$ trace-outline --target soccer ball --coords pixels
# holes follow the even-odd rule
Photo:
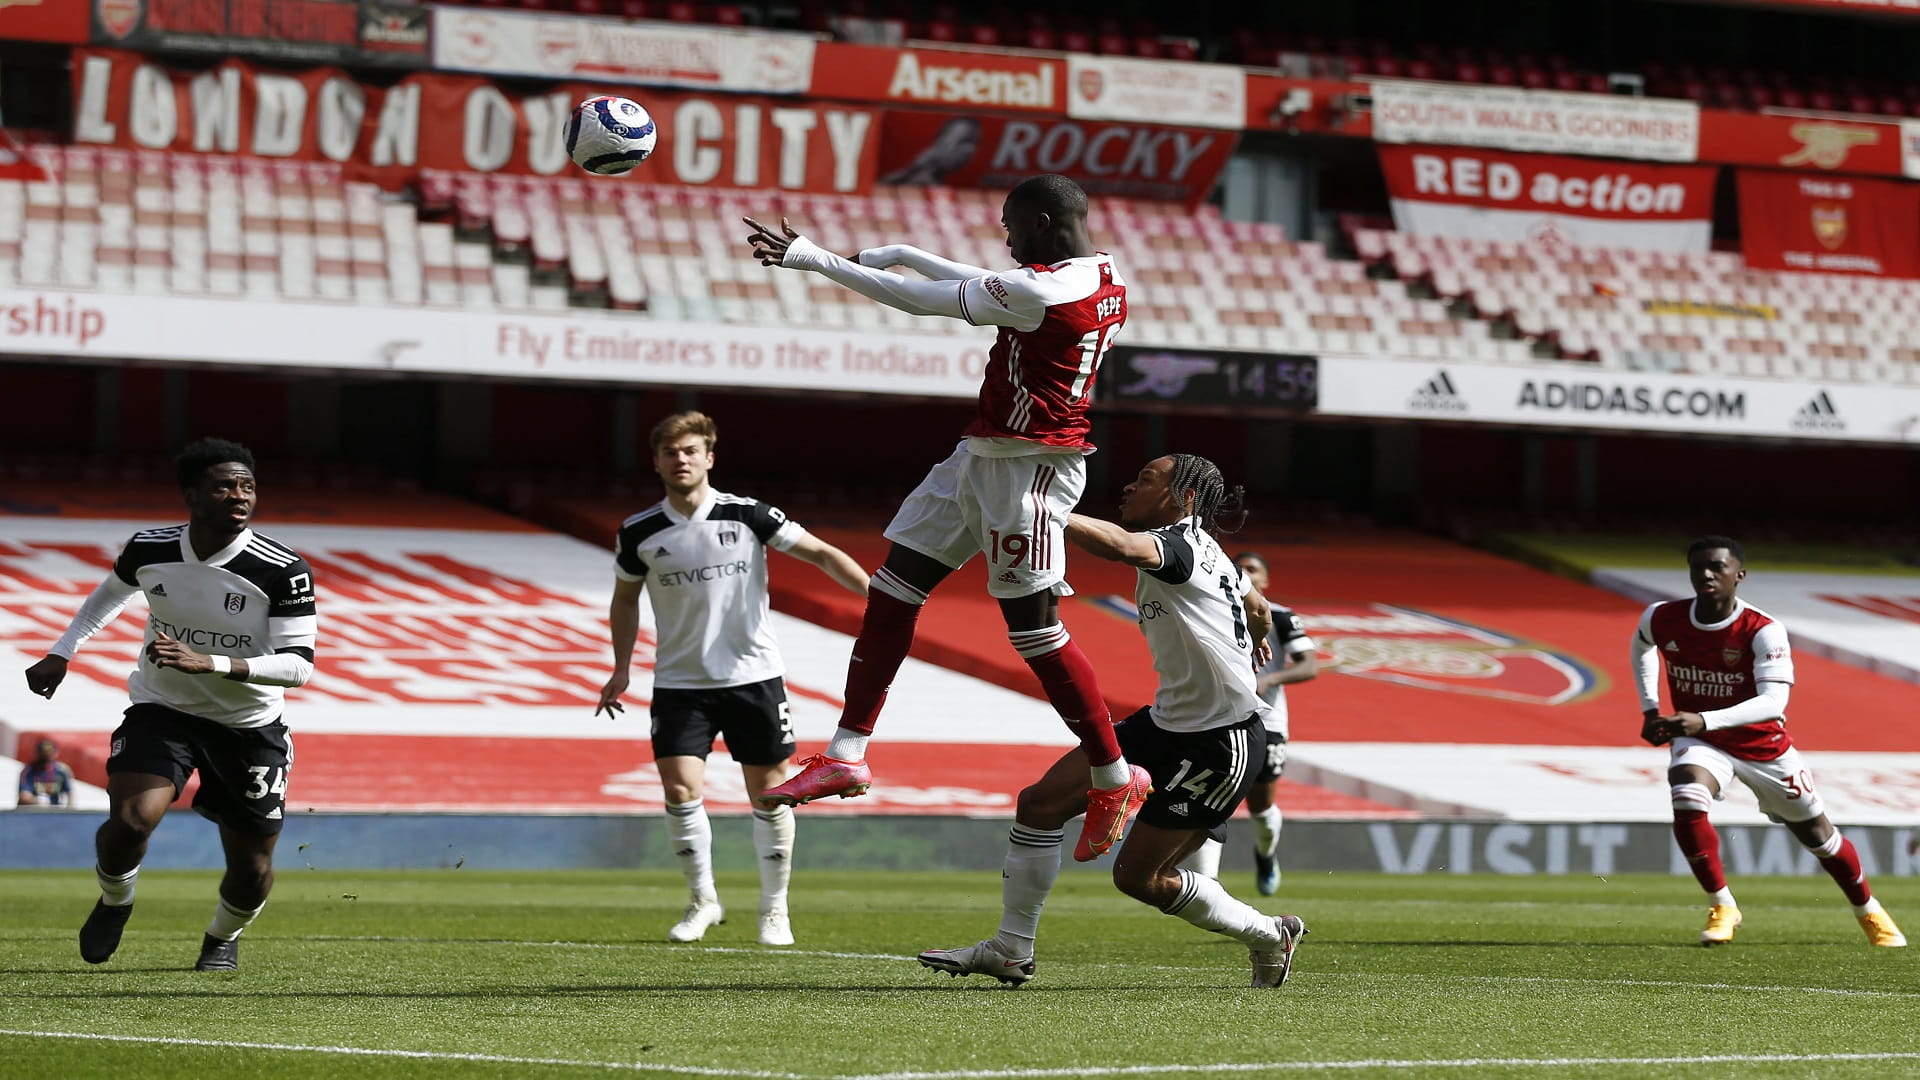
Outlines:
[[[658,129],[647,111],[636,102],[622,97],[601,96],[584,100],[575,107],[567,124],[565,137],[567,151],[574,162],[586,171],[601,175],[625,174],[646,159],[655,148]]]

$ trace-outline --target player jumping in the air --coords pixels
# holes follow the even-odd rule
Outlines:
[[[673,942],[695,942],[724,917],[712,870],[710,822],[703,801],[706,760],[717,736],[723,736],[752,797],[784,778],[795,743],[783,678],[784,665],[770,622],[765,548],[770,547],[816,566],[836,583],[864,595],[868,575],[849,555],[811,534],[771,505],[716,490],[709,483],[718,429],[703,412],[682,412],[663,419],[651,432],[655,468],[667,488],[664,500],[626,519],[617,533],[614,590],[609,612],[614,664],[595,711],[622,712],[639,620],[639,597],[649,582],[657,636],[651,705],[653,753],[665,793],[667,831],[692,896],[682,919],[667,932]],[[753,836],[761,877],[759,942],[768,945],[793,945],[787,899],[794,835],[793,814],[787,807],[754,810]]]
[[[1286,982],[1295,948],[1307,927],[1294,915],[1270,916],[1231,896],[1216,879],[1177,866],[1233,814],[1259,770],[1267,706],[1257,692],[1254,667],[1270,659],[1268,604],[1208,531],[1220,520],[1239,516],[1239,489],[1228,494],[1218,468],[1204,458],[1183,454],[1154,459],[1124,491],[1120,526],[1075,514],[1066,530],[1067,538],[1095,556],[1135,566],[1138,615],[1159,678],[1153,703],[1115,726],[1119,741],[1132,759],[1149,770],[1154,788],[1116,859],[1112,875],[1120,891],[1160,910],[1249,946],[1253,988],[1276,988]],[[1034,943],[1041,909],[1059,873],[1063,826],[1087,804],[1079,783],[1084,754],[1076,749],[1063,756],[1041,779],[1021,792],[1003,871],[1003,916],[997,935],[969,947],[922,952],[920,964],[957,975],[986,974],[1015,987],[1034,978]]]
[[[1842,888],[1871,944],[1886,947],[1905,947],[1906,939],[1871,891],[1854,845],[1830,824],[1811,775],[1785,729],[1785,712],[1794,675],[1788,638],[1782,623],[1735,596],[1746,573],[1741,544],[1723,536],[1696,539],[1686,551],[1694,599],[1655,603],[1645,610],[1632,642],[1631,656],[1643,707],[1642,738],[1654,745],[1670,744],[1670,780],[1676,841],[1711,903],[1701,944],[1730,943],[1743,918],[1725,879],[1716,832],[1708,816],[1712,804],[1736,777],[1753,792],[1763,813],[1786,826]],[[1659,674],[1664,660],[1673,714],[1659,713]]]
[[[316,625],[314,580],[308,564],[291,549],[247,527],[256,506],[254,459],[246,447],[206,438],[188,446],[175,463],[189,513],[188,524],[136,532],[48,655],[26,670],[30,690],[50,699],[66,676],[69,660],[82,643],[109,623],[137,592],[144,592],[150,610],[141,657],[129,680],[131,706],[113,736],[107,764],[109,817],[96,834],[96,872],[102,895],[79,933],[80,954],[88,963],[100,964],[114,955],[133,907],[136,880],[149,838],[192,772],[201,773],[193,808],[218,824],[227,865],[214,916],[204,935],[197,970],[231,971],[238,967],[238,936],[261,912],[273,882],[272,855],[283,821],[293,744],[282,720],[284,688],[305,685],[313,671]]]
[[[1059,621],[1058,596],[1068,594],[1061,541],[1065,522],[1083,490],[1090,423],[1086,412],[1101,359],[1126,318],[1126,286],[1111,256],[1096,250],[1087,230],[1087,197],[1076,183],[1058,175],[1041,175],[1017,184],[1003,204],[1002,221],[1017,268],[999,271],[956,263],[904,244],[861,251],[853,261],[823,250],[784,223],[778,232],[748,218],[753,254],[765,264],[814,271],[883,304],[917,315],[937,315],[1000,327],[981,386],[978,412],[959,447],[910,494],[884,534],[893,543],[883,566],[872,578],[865,615],[851,658],[842,720],[825,753],[802,760],[800,774],[763,794],[761,805],[799,804],[822,797],[862,795],[872,783],[864,752],[887,692],[912,643],[919,611],[938,584],[978,552],[988,557],[989,593],[999,601],[1011,644],[1033,670],[1053,707],[1079,739],[1092,775],[1086,817],[1074,857],[1087,861],[1109,850],[1147,794],[1147,775],[1125,762],[1092,667]],[[883,268],[904,265],[933,280],[912,279]]]

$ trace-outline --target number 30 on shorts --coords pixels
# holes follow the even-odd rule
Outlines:
[[[287,786],[287,769],[273,766],[250,766],[249,771],[252,775],[252,783],[245,793],[247,799],[260,799],[272,795],[284,796]]]

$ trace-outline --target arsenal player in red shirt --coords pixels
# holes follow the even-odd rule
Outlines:
[[[1785,711],[1794,674],[1786,630],[1777,620],[1736,597],[1737,587],[1746,575],[1741,544],[1722,535],[1695,539],[1686,552],[1694,598],[1653,604],[1643,614],[1630,649],[1643,707],[1642,738],[1654,745],[1670,745],[1670,774],[1675,840],[1712,903],[1700,941],[1709,946],[1730,942],[1743,918],[1724,877],[1717,834],[1707,815],[1713,801],[1723,798],[1727,784],[1737,778],[1754,793],[1763,812],[1789,829],[1838,883],[1873,946],[1905,947],[1904,935],[1871,892],[1854,846],[1830,824],[1811,775],[1785,729]],[[1663,660],[1673,713],[1660,713],[1658,680]]]
[[[815,245],[784,222],[778,232],[748,218],[753,255],[766,265],[816,272],[874,301],[920,316],[943,316],[998,328],[981,387],[978,411],[957,449],[907,498],[886,531],[891,551],[870,584],[867,607],[852,655],[842,719],[825,753],[801,761],[801,773],[755,800],[766,807],[863,794],[872,784],[864,753],[886,693],[912,642],[920,609],[940,582],[979,552],[987,556],[989,591],[1000,604],[1011,644],[1036,674],[1051,704],[1078,738],[1091,766],[1089,805],[1075,857],[1086,862],[1109,850],[1151,789],[1146,771],[1128,765],[1119,747],[1095,673],[1059,619],[1058,596],[1071,593],[1065,582],[1063,533],[1085,483],[1084,455],[1092,452],[1087,411],[1100,362],[1126,317],[1126,285],[1112,257],[1096,249],[1087,229],[1087,195],[1071,178],[1048,174],[1024,180],[1007,195],[1001,215],[1015,268],[999,270],[961,264],[908,245],[874,247],[849,260]],[[924,278],[892,273],[890,266],[908,266]]]

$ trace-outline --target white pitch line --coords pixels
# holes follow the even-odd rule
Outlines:
[[[694,1076],[749,1078],[753,1080],[816,1080],[809,1077],[792,1073],[636,1062],[611,1062],[442,1051],[422,1051],[356,1047],[213,1040],[186,1038],[0,1029],[0,1037],[20,1037],[232,1049],[245,1049],[383,1058],[537,1065],[640,1072],[664,1072]]]
[[[789,947],[698,946],[664,942],[581,942],[502,939],[447,939],[369,935],[299,935],[278,940],[317,941],[357,941],[441,945],[487,945],[513,947],[531,947],[594,950],[642,949],[675,952],[735,953],[768,956],[805,956],[844,959],[907,960],[913,956],[905,954],[883,954],[794,949]]]
[[[1321,1070],[1523,1067],[1562,1068],[1674,1065],[1785,1064],[1920,1060],[1920,1052],[1865,1052],[1828,1054],[1765,1054],[1640,1057],[1397,1059],[1198,1063],[1147,1065],[892,1072],[851,1075],[843,1080],[1026,1080],[1051,1077],[1204,1074]],[[748,1080],[817,1080],[807,1074],[642,1062],[615,1062],[489,1054],[195,1039],[190,1038],[0,1029],[0,1036],[325,1054],[344,1056],[537,1065],[632,1072],[660,1072],[691,1076],[741,1078]]]
[[[1920,1053],[1890,1052],[1882,1053],[1676,1056],[1664,1057],[1389,1059],[1144,1065],[1120,1066],[1082,1066],[1070,1068],[899,1072],[852,1075],[842,1080],[1024,1080],[1051,1077],[1242,1073],[1260,1073],[1277,1071],[1521,1067],[1544,1068],[1617,1067],[1680,1064],[1814,1063],[1831,1062],[1920,1060]]]

